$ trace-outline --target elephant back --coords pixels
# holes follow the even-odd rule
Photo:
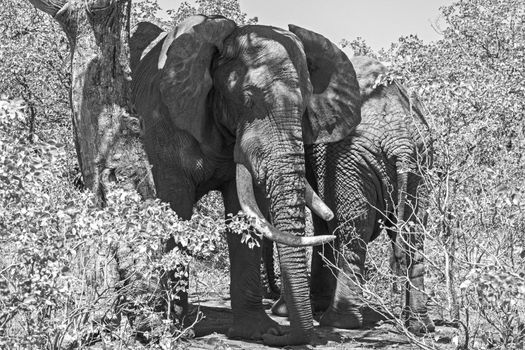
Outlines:
[[[392,110],[393,115],[397,116],[401,119],[417,153],[418,161],[427,163],[427,165],[431,165],[433,152],[431,132],[429,125],[424,114],[424,108],[418,97],[414,94],[410,94],[397,80],[393,80],[382,88],[387,99],[389,106]]]
[[[425,118],[423,105],[415,95],[410,93],[395,79],[387,79],[388,71],[387,67],[376,59],[364,56],[357,56],[350,58],[355,69],[360,88],[361,96],[363,102],[361,111],[362,121],[358,129],[363,130],[378,129],[382,130],[377,136],[377,142],[382,143],[378,146],[390,157],[403,158],[410,157],[409,163],[414,163],[415,157],[419,163],[423,162],[431,164],[432,160],[432,140],[429,126]]]

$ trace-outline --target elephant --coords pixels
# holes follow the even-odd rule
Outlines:
[[[167,203],[183,219],[190,219],[195,202],[208,191],[217,190],[222,193],[226,214],[244,211],[255,229],[277,243],[283,283],[288,294],[290,319],[290,331],[285,334],[263,310],[260,277],[261,248],[250,249],[235,232],[227,232],[230,264],[230,287],[233,325],[228,332],[229,338],[260,339],[271,345],[307,344],[312,336],[313,322],[307,276],[306,246],[323,244],[335,239],[331,234],[305,238],[305,204],[321,217],[328,220],[334,215],[312,191],[305,179],[305,160],[304,145],[337,142],[352,132],[360,121],[360,91],[352,64],[337,46],[319,34],[291,25],[288,30],[262,25],[237,26],[234,22],[223,17],[198,15],[189,18],[178,24],[172,32],[164,33],[155,25],[145,22],[139,24],[130,39],[131,101],[143,124],[143,138],[158,197]],[[187,305],[187,295],[181,294],[182,313]],[[173,249],[176,242],[171,238],[166,244],[166,250]]]
[[[361,122],[349,136],[336,143],[319,143],[306,146],[307,179],[318,192],[321,198],[334,212],[335,218],[327,223],[313,213],[314,234],[333,234],[337,236],[335,243],[314,247],[311,264],[311,296],[314,310],[322,312],[319,325],[349,329],[362,328],[363,318],[360,308],[362,304],[362,290],[359,286],[363,281],[363,275],[367,244],[377,237],[385,226],[392,243],[395,270],[403,276],[409,276],[406,284],[403,315],[409,330],[415,333],[434,331],[434,325],[427,312],[424,284],[423,235],[414,229],[415,223],[426,224],[428,195],[422,179],[422,172],[432,165],[432,140],[428,125],[422,112],[422,106],[418,100],[409,97],[406,90],[396,80],[381,82],[387,72],[385,66],[373,58],[358,56],[351,59],[359,82],[362,99]],[[286,294],[271,308],[274,313],[283,316],[287,315]]]

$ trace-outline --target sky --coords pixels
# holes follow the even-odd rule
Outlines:
[[[440,39],[439,28],[443,29],[443,19],[439,10],[440,6],[450,5],[454,0],[239,0],[242,12],[247,13],[248,17],[258,17],[258,23],[285,28],[290,24],[298,25],[322,34],[338,45],[343,38],[351,40],[361,36],[375,50],[390,47],[390,43],[397,42],[398,37],[414,34],[426,42]],[[165,9],[170,8],[177,9],[182,0],[159,0],[159,4]]]

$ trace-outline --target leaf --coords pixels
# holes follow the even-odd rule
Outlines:
[[[520,194],[518,193],[513,193],[511,197],[512,199],[512,204],[518,206],[520,202]]]

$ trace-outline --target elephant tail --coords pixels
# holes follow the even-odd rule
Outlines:
[[[408,170],[405,161],[399,161],[396,163],[397,181],[397,212],[395,216],[395,226],[390,230],[389,234],[392,241],[392,252],[390,262],[392,271],[398,276],[402,276],[403,266],[406,266],[406,261],[407,243],[404,238],[403,231],[405,228],[405,217],[407,201],[407,187],[409,170]]]
[[[397,185],[398,193],[397,203],[398,207],[397,212],[397,221],[399,225],[400,231],[405,220],[405,207],[407,204],[407,191],[408,175],[410,171],[409,167],[407,165],[405,161],[399,160],[396,165],[397,179]]]

